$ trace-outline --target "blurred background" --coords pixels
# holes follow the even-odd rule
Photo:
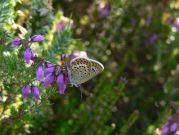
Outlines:
[[[120,0],[0,0],[0,69],[0,134],[5,135],[39,134],[46,135],[50,134],[65,135],[131,135],[172,134],[177,133],[177,128],[179,128],[179,114],[178,110],[179,100],[178,96],[179,92],[179,43],[179,0]],[[59,56],[63,53],[70,54],[77,50],[86,52],[90,58],[100,61],[104,66],[104,70],[101,74],[89,81],[81,85],[81,88],[68,86],[63,96],[59,94],[54,86],[46,88],[39,86],[42,100],[44,99],[43,103],[35,102],[32,97],[28,97],[27,101],[22,101],[21,90],[24,84],[35,78],[36,66],[26,66],[21,58],[20,52],[22,48],[15,48],[11,46],[11,41],[16,37],[24,38],[36,34],[41,34],[45,36],[45,41],[40,43],[33,43],[32,47],[38,56],[46,58],[50,49],[56,56],[49,59],[56,63],[60,63]],[[59,25],[66,20],[71,20],[72,24],[71,28],[63,30],[64,25]],[[163,132],[166,122],[168,127]],[[55,50],[58,45],[60,49]],[[65,47],[65,52],[61,47]],[[43,97],[48,96],[48,98]]]

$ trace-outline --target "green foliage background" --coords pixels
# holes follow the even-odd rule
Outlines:
[[[179,47],[178,43],[179,35],[178,31],[174,30],[172,25],[168,23],[168,18],[177,18],[178,14],[179,4],[179,0],[114,0],[108,1],[111,8],[110,15],[106,17],[99,17],[98,7],[99,3],[105,1],[89,0],[4,0],[0,0],[0,39],[1,39],[0,52],[0,134],[4,135],[9,134],[52,134],[69,135],[73,134],[78,135],[114,135],[121,134],[138,135],[147,134],[145,135],[156,134],[157,129],[161,130],[163,125],[169,116],[177,111],[179,99],[178,97],[179,91],[178,83],[179,81]],[[99,61],[104,64],[105,70],[98,76],[82,85],[82,96],[79,88],[72,87],[68,87],[65,95],[60,95],[55,87],[49,87],[45,90],[36,80],[32,82],[39,86],[43,103],[35,102],[30,96],[24,103],[21,98],[21,90],[24,84],[34,80],[37,65],[26,66],[21,56],[23,48],[13,48],[10,42],[17,36],[24,37],[37,34],[41,34],[45,35],[45,41],[41,44],[36,43],[32,45],[33,50],[40,56],[55,63],[59,63],[59,57],[63,52],[70,53],[74,50],[86,51],[90,57]],[[74,28],[71,29],[67,28],[60,33],[56,33],[56,26],[62,16],[68,17],[74,21]],[[152,43],[150,38],[154,35],[158,37]]]

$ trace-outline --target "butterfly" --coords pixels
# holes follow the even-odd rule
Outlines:
[[[69,69],[68,67],[68,72],[71,84],[77,86],[91,79],[100,73],[104,70],[104,66],[99,62],[95,60],[87,58],[79,57],[77,57],[75,58],[70,61]]]

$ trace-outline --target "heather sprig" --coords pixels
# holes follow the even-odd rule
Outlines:
[[[65,90],[66,90],[66,86],[69,82],[70,78],[69,80],[66,64],[64,62],[60,65],[54,63],[55,56],[60,54],[61,52],[61,60],[62,62],[65,58],[62,53],[67,52],[63,49],[67,49],[67,45],[68,45],[71,39],[71,30],[70,30],[73,26],[73,22],[64,17],[63,16],[61,20],[57,25],[57,30],[54,36],[54,39],[52,43],[52,47],[49,52],[51,53],[46,53],[45,57],[43,58],[35,54],[31,48],[31,43],[36,42],[41,42],[45,39],[43,35],[35,35],[25,39],[17,37],[11,42],[12,46],[17,47],[22,47],[24,51],[23,50],[23,55],[25,63],[29,64],[31,61],[35,64],[36,70],[36,77],[40,84],[44,84],[42,86],[45,88],[51,84],[52,84],[56,83],[60,94],[64,94]],[[28,95],[26,91],[28,91],[28,89],[26,89],[26,84],[25,84],[22,91],[22,94],[25,100],[26,95]],[[36,88],[31,88],[31,91],[32,95],[34,94],[38,95],[39,91],[37,87],[33,86]],[[41,99],[34,96],[35,100]],[[58,45],[61,44],[61,46]]]
[[[42,82],[43,80],[43,85],[45,88],[49,86],[50,84],[55,83],[57,84],[60,94],[64,94],[66,87],[66,85],[70,83],[70,81],[66,65],[65,63],[60,64],[62,65],[53,64],[49,62],[44,61],[37,69],[36,74],[36,76],[39,82]],[[64,61],[63,59],[60,60]]]
[[[67,68],[64,62],[62,62],[62,65],[54,64],[45,60],[42,58],[36,56],[30,47],[30,44],[33,42],[41,42],[44,40],[44,36],[40,35],[35,35],[30,38],[26,39],[18,38],[18,37],[16,38],[11,42],[13,46],[18,47],[22,46],[25,48],[24,55],[24,59],[27,64],[29,64],[31,60],[32,61],[36,64],[34,65],[38,65],[36,72],[36,76],[37,80],[41,83],[43,80],[43,84],[44,88],[45,88],[54,82],[57,84],[59,91],[60,94],[64,94],[66,87],[67,84],[71,82],[68,81],[70,80],[68,76]],[[30,93],[32,94],[35,100],[39,100],[40,99],[39,94],[39,88],[38,90],[37,86],[32,86],[25,84],[22,89],[22,96],[24,100],[29,94]],[[61,57],[61,61],[64,61],[65,57],[66,56],[62,54]]]
[[[31,61],[35,61],[35,60],[37,57],[34,53],[30,47],[30,44],[34,42],[42,42],[44,40],[44,36],[40,35],[35,35],[27,39],[24,39],[17,37],[11,42],[12,46],[19,47],[19,46],[23,46],[25,49],[24,53],[23,56],[24,54],[24,59],[27,64],[31,63],[29,62]]]

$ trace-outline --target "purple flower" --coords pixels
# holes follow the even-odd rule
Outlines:
[[[57,78],[57,82],[56,80],[58,86],[62,84],[64,84],[64,75],[61,73],[60,73]]]
[[[25,85],[22,89],[22,98],[24,99],[28,96],[31,91],[32,95],[35,99],[36,100],[40,99],[39,96],[39,89],[35,86],[31,88],[31,86],[29,85]]]
[[[64,93],[66,89],[66,84],[60,84],[58,87],[59,92],[60,94],[64,94]]]
[[[169,131],[168,125],[165,125],[162,130],[162,135],[166,135],[170,132]]]
[[[57,81],[58,89],[60,94],[64,94],[64,93],[66,89],[66,85],[65,78],[64,74],[60,73],[57,78],[56,83]]]
[[[44,82],[44,87],[46,87],[51,83],[53,82],[55,78],[53,74],[51,73],[49,74],[48,74]]]
[[[163,125],[162,131],[162,135],[166,135],[170,134],[174,135],[173,134],[177,135],[178,134],[177,130],[179,127],[179,114],[177,111],[177,114],[173,115],[173,116],[168,118],[168,120],[164,126]]]
[[[47,63],[46,70],[46,74],[53,73],[55,70],[55,65],[51,63]]]
[[[177,127],[177,123],[175,122],[176,123],[172,123],[170,126],[170,130],[171,132],[176,131]]]
[[[34,59],[33,58],[33,53],[31,49],[30,48],[26,48],[26,50],[24,52],[24,59],[27,64],[29,64],[30,60]]]
[[[70,20],[70,28],[73,28],[74,26],[74,21],[72,20]]]
[[[174,135],[179,135],[179,131],[176,131]]]
[[[58,23],[57,26],[57,31],[60,32],[65,28],[66,24],[66,22],[62,21]]]
[[[44,40],[45,39],[43,35],[35,35],[31,37],[30,40],[32,42],[40,42]]]
[[[22,39],[18,37],[16,38],[10,43],[14,46],[20,46],[21,45],[21,41]]]
[[[39,96],[40,92],[39,94],[39,89],[37,87],[33,87],[32,90],[32,94],[35,100],[39,100],[40,99]]]
[[[42,66],[38,67],[38,68],[36,72],[36,76],[39,82],[40,81],[43,79],[44,75],[44,71]]]
[[[100,17],[105,17],[109,16],[111,8],[110,5],[107,4],[103,2],[101,2],[98,7],[98,12],[99,10]]]
[[[30,85],[25,85],[22,89],[22,98],[25,99],[28,95],[30,93],[30,89],[31,89]]]
[[[145,44],[148,45],[152,45],[156,43],[158,39],[158,38],[157,34],[153,33],[150,33],[146,32],[145,34],[144,32],[145,40]]]
[[[171,18],[168,20],[169,24],[171,24],[172,27],[176,29],[176,31],[179,31],[179,18]]]
[[[72,27],[73,29],[74,24],[75,23],[71,20],[63,16],[61,19],[61,20],[57,25],[57,32],[61,32],[66,26],[68,23],[69,21],[70,25],[69,23],[71,29]]]
[[[30,42],[40,42],[44,40],[44,36],[42,35],[35,35],[33,36],[27,40],[28,39],[22,39],[18,37],[14,39],[11,43],[13,46],[21,46],[19,45],[23,44],[23,42],[28,44]]]
[[[66,56],[65,54],[61,54],[60,57],[61,57],[61,61],[64,61]]]

